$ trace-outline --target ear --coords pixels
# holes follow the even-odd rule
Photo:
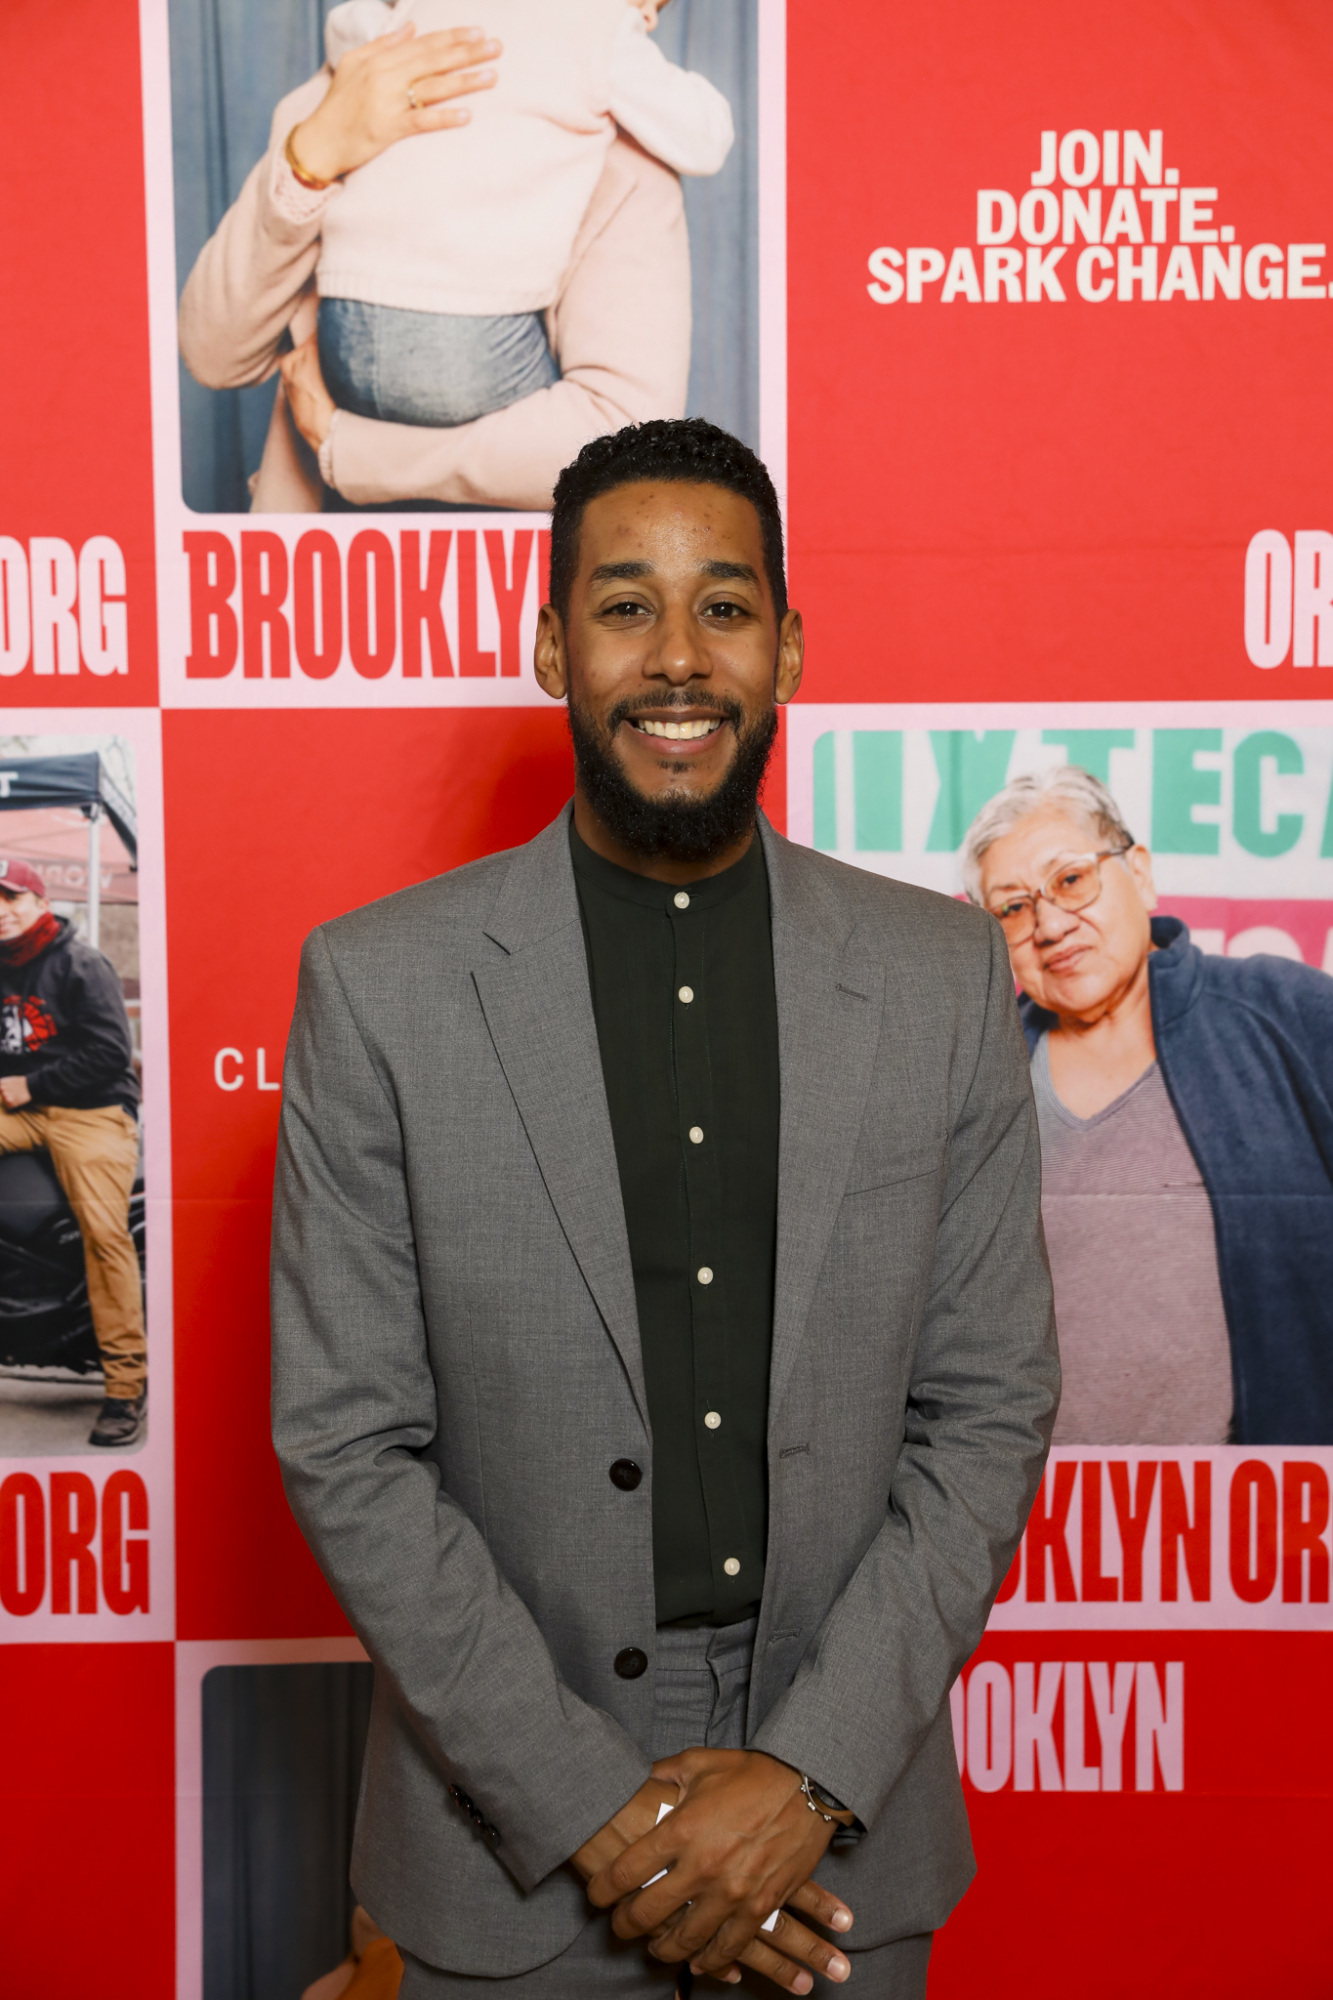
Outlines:
[[[804,647],[802,618],[799,610],[789,609],[784,616],[779,629],[775,698],[779,706],[788,703],[798,691],[802,680]]]
[[[556,700],[566,699],[568,691],[568,660],[565,633],[560,615],[552,604],[548,603],[540,608],[534,652],[534,671],[536,679],[547,695]]]
[[[1145,907],[1150,913],[1157,908],[1158,898],[1153,877],[1150,851],[1141,844],[1137,844],[1123,857],[1136,884]]]

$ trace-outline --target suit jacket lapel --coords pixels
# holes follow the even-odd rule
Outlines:
[[[781,1079],[778,1226],[769,1416],[776,1414],[801,1339],[855,1151],[880,1034],[884,993],[883,968],[855,956],[850,935],[853,928],[826,882],[801,866],[802,855],[761,820],[770,882]]]
[[[648,1415],[632,1270],[569,846],[567,812],[516,855],[485,931],[506,956],[493,955],[474,969],[474,979],[490,1033],[563,1230],[622,1361],[646,1426]]]

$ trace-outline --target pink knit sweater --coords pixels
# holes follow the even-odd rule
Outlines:
[[[348,498],[366,505],[424,497],[475,505],[541,510],[549,507],[555,476],[587,439],[627,423],[684,414],[690,347],[690,258],[677,176],[623,138],[611,148],[547,320],[563,379],[554,386],[469,424],[445,430],[390,424],[345,414],[339,420],[333,471],[337,487]],[[288,333],[298,344],[314,332],[316,300],[312,283],[328,196],[315,198],[299,221],[288,216],[273,198],[286,136],[316,106],[329,84],[326,70],[281,101],[273,117],[269,151],[250,173],[239,196],[196,261],[182,296],[179,321],[180,350],[192,374],[208,387],[231,388],[262,381],[274,372]],[[314,459],[296,434],[280,391],[254,489],[255,512],[319,511],[321,490]]]
[[[470,122],[461,129],[420,134],[402,140],[347,176],[327,206],[317,278],[321,295],[434,313],[495,315],[544,310],[554,299],[618,124],[677,171],[708,175],[720,168],[733,139],[727,101],[708,80],[667,62],[626,0],[397,0],[346,0],[329,17],[327,36],[331,63],[350,47],[411,23],[419,34],[472,23],[503,44],[495,87],[468,99]]]

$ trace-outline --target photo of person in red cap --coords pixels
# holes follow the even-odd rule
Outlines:
[[[120,980],[108,957],[78,936],[71,922],[52,913],[43,877],[26,861],[0,856],[0,1154],[45,1149],[83,1237],[89,1303],[105,1381],[105,1396],[88,1443],[100,1447],[128,1447],[143,1433],[146,1407],[147,1357],[141,1272],[128,1221],[139,1154],[139,1085],[133,1065],[132,1037]]]

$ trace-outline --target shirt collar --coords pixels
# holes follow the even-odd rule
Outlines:
[[[580,886],[591,887],[617,899],[671,915],[676,910],[675,897],[683,887],[689,897],[689,908],[705,911],[729,901],[735,896],[755,889],[764,881],[766,873],[762,844],[757,833],[743,857],[720,873],[681,885],[667,883],[627,870],[597,854],[580,838],[571,816],[569,833],[572,864]]]

